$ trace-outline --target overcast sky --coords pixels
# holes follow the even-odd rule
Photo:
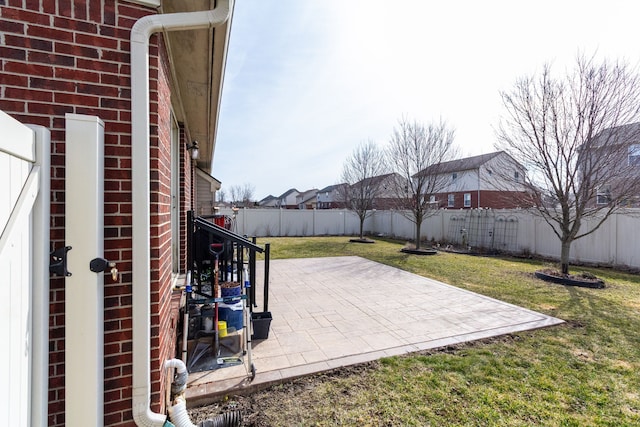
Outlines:
[[[221,181],[228,198],[230,186],[252,184],[256,201],[270,195],[278,196],[291,188],[304,191],[338,183],[344,161],[359,143],[370,139],[384,146],[401,116],[427,123],[443,118],[456,130],[456,143],[465,157],[494,151],[494,130],[503,111],[499,91],[510,89],[518,77],[535,73],[548,61],[558,73],[573,65],[578,52],[614,59],[624,59],[634,66],[640,64],[640,3],[635,0],[483,0],[435,1],[421,0],[236,0],[228,56],[212,175]]]

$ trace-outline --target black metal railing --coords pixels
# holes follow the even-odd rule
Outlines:
[[[247,290],[247,305],[251,310],[257,306],[256,299],[256,261],[258,253],[264,253],[265,258],[264,275],[263,305],[266,312],[268,308],[270,244],[266,244],[264,249],[256,244],[256,238],[249,239],[220,226],[216,223],[226,224],[230,222],[222,220],[221,216],[194,217],[193,211],[189,211],[187,215],[188,230],[187,237],[187,259],[188,267],[192,272],[193,282],[191,291],[206,298],[213,297],[211,290],[204,285],[213,282],[213,277],[206,276],[213,274],[213,268],[216,257],[219,264],[219,280],[223,282],[236,281],[244,285],[248,281],[250,286]],[[245,274],[245,259],[247,269]],[[214,222],[208,220],[213,218]]]

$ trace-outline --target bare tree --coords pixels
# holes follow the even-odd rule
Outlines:
[[[248,206],[254,197],[255,187],[249,183],[245,183],[241,185],[234,185],[229,188],[230,195],[231,199],[231,203],[233,203],[237,205]]]
[[[247,207],[250,204],[254,197],[255,186],[249,183],[244,183],[241,188],[240,191],[240,195],[243,206]]]
[[[222,189],[217,192],[218,194],[218,202],[223,203],[226,201],[226,192]]]
[[[400,210],[406,218],[415,224],[415,246],[419,251],[421,243],[421,227],[425,218],[434,213],[438,207],[430,198],[441,191],[448,185],[447,178],[441,172],[440,165],[452,159],[458,153],[453,144],[455,132],[445,121],[434,122],[426,126],[421,123],[403,118],[399,122],[394,131],[387,150],[387,156],[389,163],[401,178],[395,181],[394,189],[396,208]]]
[[[360,223],[360,240],[364,240],[364,223],[367,217],[371,214],[376,199],[380,193],[380,185],[381,181],[379,178],[386,170],[384,159],[384,153],[374,142],[369,140],[358,145],[344,163],[341,178],[345,185],[340,185],[338,189],[340,196],[344,201],[346,207],[355,212],[359,219]]]
[[[238,185],[234,185],[229,188],[230,198],[231,198],[230,202],[234,204],[235,204],[241,201],[242,197],[242,188]]]
[[[640,126],[630,124],[637,120],[640,107],[640,78],[636,70],[621,62],[604,61],[598,64],[593,58],[577,56],[575,69],[559,77],[552,75],[551,65],[545,65],[540,75],[518,79],[512,90],[500,93],[506,112],[498,129],[499,147],[527,168],[527,177],[524,183],[532,196],[538,212],[551,227],[561,243],[561,272],[568,275],[570,250],[572,242],[593,232],[631,197],[640,194],[640,165],[631,161],[630,144],[639,142]]]

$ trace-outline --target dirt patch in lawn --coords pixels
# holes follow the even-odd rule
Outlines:
[[[192,408],[188,411],[192,422],[195,424],[228,412],[237,411],[242,414],[242,422],[239,426],[266,427],[273,425],[265,413],[273,408],[292,407],[298,408],[313,407],[326,402],[314,402],[308,398],[311,394],[307,392],[335,379],[350,378],[354,381],[363,381],[362,387],[366,386],[367,379],[366,372],[378,368],[380,364],[379,360],[366,363],[339,368],[329,371],[298,378],[285,383],[246,395],[229,395],[224,400],[204,406]],[[411,357],[416,355],[455,354],[461,350],[496,343],[504,343],[517,341],[521,338],[516,335],[506,335],[428,350],[398,357]],[[357,384],[352,385],[357,388]]]

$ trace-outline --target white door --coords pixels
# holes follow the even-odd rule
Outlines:
[[[41,292],[48,287],[48,267],[44,266],[43,253],[48,251],[48,195],[39,197],[43,178],[48,176],[48,159],[44,164],[37,158],[42,152],[35,140],[43,133],[21,124],[0,110],[0,273],[2,277],[3,296],[0,300],[0,320],[3,325],[0,329],[0,342],[8,346],[8,351],[0,351],[0,364],[4,367],[0,372],[0,425],[11,425],[24,426],[41,424],[42,420],[32,419],[33,400],[39,405],[38,412],[42,411],[43,400],[42,385],[33,386],[31,381],[43,375],[45,352],[42,334],[43,324],[42,313],[34,314],[35,309],[42,311],[42,307],[34,308],[34,300],[41,306],[48,300],[48,296],[38,295],[34,298],[34,290]],[[45,250],[34,248],[34,244],[46,246]],[[46,211],[46,232],[42,231]],[[34,344],[38,349],[38,356],[34,358]],[[46,383],[46,376],[37,380]]]

